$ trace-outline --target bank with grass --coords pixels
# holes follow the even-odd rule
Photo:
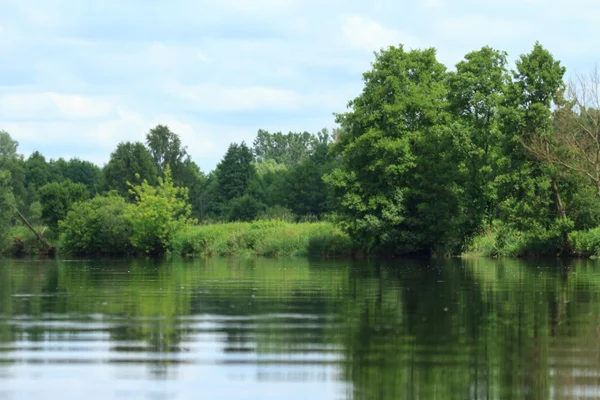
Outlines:
[[[312,256],[329,258],[334,257],[351,257],[356,253],[351,240],[347,234],[329,222],[303,223],[290,223],[279,220],[266,220],[262,221],[230,223],[195,226],[189,228],[175,237],[172,252],[186,256],[214,256],[251,255],[271,257],[294,256]]]

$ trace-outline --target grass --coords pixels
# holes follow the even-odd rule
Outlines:
[[[327,222],[309,223],[290,223],[279,220],[263,220],[250,223],[226,223],[191,227],[188,231],[177,236],[173,248],[173,252],[188,256],[202,256],[253,255],[272,257],[297,256],[317,256],[329,258],[338,257],[350,257],[353,253],[353,245],[348,235],[332,224]]]
[[[41,247],[39,242],[35,235],[24,225],[16,225],[11,228],[8,236],[9,242],[7,248],[0,249],[0,253],[5,254],[11,254],[16,256],[26,254],[36,254]],[[47,228],[44,233],[44,238],[55,246],[58,241],[58,237],[56,233],[51,230],[52,229]],[[21,241],[24,245],[22,249],[12,246],[15,240]],[[34,228],[37,232],[41,232],[44,227],[42,226],[34,226]]]
[[[600,227],[586,230],[571,231],[568,236],[570,246],[565,246],[562,233],[557,230],[540,230],[533,232],[521,232],[511,229],[491,227],[474,238],[471,244],[462,255],[466,257],[472,256],[500,258],[505,257],[550,256],[562,255],[580,257],[600,257]]]

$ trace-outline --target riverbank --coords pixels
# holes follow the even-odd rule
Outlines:
[[[316,256],[328,258],[335,257],[351,257],[355,252],[351,239],[347,234],[329,222],[305,223],[291,223],[275,220],[216,224],[190,227],[187,231],[176,236],[174,241],[173,252],[184,256],[223,256],[249,254],[269,257],[292,256]]]
[[[572,231],[568,233],[568,241],[565,240],[565,234],[559,230],[540,230],[533,232],[523,232],[503,227],[490,227],[474,238],[471,244],[462,255],[467,256],[496,258],[501,257],[561,256],[587,258],[593,258],[600,257],[600,227],[584,230]]]
[[[349,236],[330,222],[302,223],[290,223],[277,220],[230,223],[191,226],[174,236],[170,254],[191,257],[202,257],[244,255],[252,255],[269,257],[310,256],[328,258],[349,258],[357,253]],[[2,250],[3,254],[16,256],[28,254],[37,254],[40,246],[34,234],[25,227],[12,227],[10,234],[11,240],[16,240],[24,244],[20,248],[10,245]],[[61,238],[54,232],[46,230],[46,238],[58,247],[58,253],[68,254],[62,244]],[[36,227],[36,231],[41,231],[43,227]],[[101,255],[99,254],[80,254],[84,255]]]

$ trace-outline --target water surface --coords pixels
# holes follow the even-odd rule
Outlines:
[[[600,263],[581,261],[404,260],[392,263],[312,262],[302,259],[277,260],[216,259],[188,261],[84,261],[0,260],[0,399],[313,399],[541,399],[600,398]]]

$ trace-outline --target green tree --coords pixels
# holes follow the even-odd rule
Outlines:
[[[247,191],[250,183],[256,172],[253,163],[253,158],[252,153],[244,141],[240,144],[234,143],[230,145],[222,161],[218,164],[215,172],[218,184],[218,191],[221,201],[227,202],[237,197],[243,196]]]
[[[23,208],[27,205],[27,193],[25,179],[25,162],[22,155],[17,153],[18,146],[18,142],[11,137],[6,131],[0,131],[0,170],[8,171],[10,175],[9,181],[16,204],[18,207]]]
[[[104,167],[104,184],[106,189],[111,190],[116,190],[122,197],[130,197],[128,182],[134,184],[140,184],[144,179],[151,185],[156,184],[157,178],[157,169],[149,152],[143,144],[139,142],[122,142],[117,145],[116,150],[111,153],[109,161]]]
[[[102,177],[102,170],[96,165],[88,161],[77,159],[79,158],[72,158],[67,161],[64,173],[64,177],[75,183],[81,183],[85,185],[92,196],[96,193]]]
[[[42,208],[42,218],[52,229],[57,230],[59,221],[64,219],[71,208],[77,202],[89,199],[90,194],[86,186],[81,183],[74,183],[68,179],[62,182],[52,182],[41,187],[38,191]]]
[[[52,177],[51,166],[40,152],[36,151],[28,157],[25,163],[26,177],[25,179],[28,186],[36,190],[48,183]]]
[[[191,207],[188,203],[188,188],[177,188],[173,182],[169,165],[167,165],[164,172],[164,178],[158,177],[158,186],[154,187],[144,180],[140,185],[131,185],[131,191],[136,200],[136,204],[130,204],[126,210],[126,215],[132,226],[131,244],[137,249],[148,254],[161,254],[171,249],[174,237],[195,220],[189,218],[191,213]]]
[[[503,130],[502,151],[498,164],[499,173],[495,180],[500,201],[499,208],[499,217],[511,226],[519,230],[527,231],[538,230],[542,231],[550,229],[558,220],[566,220],[565,209],[559,189],[560,184],[557,170],[537,160],[522,144],[532,136],[547,135],[552,129],[551,110],[557,97],[562,91],[565,70],[549,51],[537,43],[529,54],[521,55],[516,62],[516,70],[512,71],[513,79],[507,88],[504,103],[500,110]]]
[[[16,202],[12,190],[10,170],[0,169],[0,253],[8,246],[9,233],[11,224],[15,213]]]
[[[484,224],[490,224],[495,215],[497,203],[497,194],[494,182],[497,172],[497,166],[502,136],[499,116],[499,110],[504,100],[505,91],[510,78],[507,68],[506,53],[487,47],[467,54],[464,60],[456,64],[456,72],[451,72],[448,79],[449,93],[448,92],[449,109],[455,119],[453,146],[464,169],[464,174],[461,184],[465,192],[468,219],[465,233],[468,237]]]
[[[169,164],[173,175],[173,179],[177,180],[179,176],[179,171],[184,162],[189,156],[187,153],[187,148],[182,145],[179,135],[173,132],[165,125],[158,125],[154,128],[152,128],[146,136],[146,144],[156,167],[161,175]]]
[[[445,104],[447,75],[445,67],[437,61],[435,49],[405,51],[401,45],[377,52],[373,68],[363,75],[365,85],[361,94],[349,103],[350,111],[336,117],[342,129],[335,147],[344,165],[324,177],[338,198],[340,222],[364,248],[384,250],[389,254],[420,252],[432,252],[435,248],[456,246],[456,229],[464,217],[460,201],[460,189],[456,184],[456,161],[448,153],[448,115]]]
[[[97,196],[90,200],[75,203],[63,221],[59,221],[59,229],[62,236],[63,247],[66,252],[76,254],[126,254],[132,249],[129,240],[132,233],[131,223],[127,219],[125,215],[127,204],[124,198],[120,196],[115,192],[111,192],[108,196]]]

